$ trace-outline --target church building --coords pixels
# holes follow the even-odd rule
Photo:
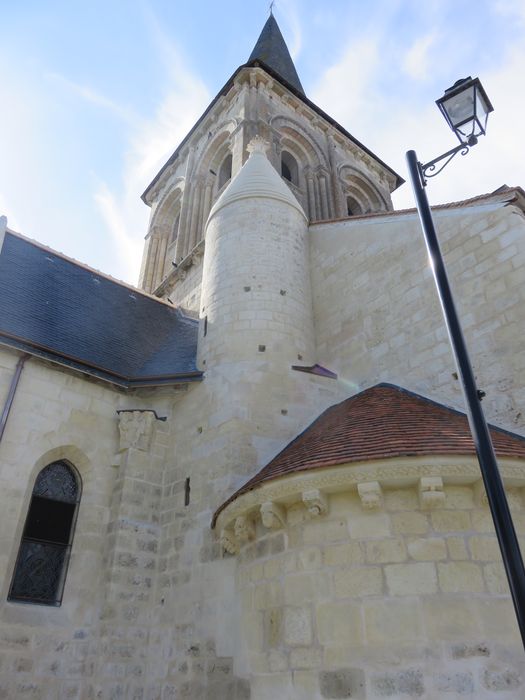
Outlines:
[[[0,226],[0,698],[23,700],[321,700],[329,699],[523,700],[525,694],[523,651],[451,352],[415,210],[394,211],[390,194],[404,182],[398,174],[307,97],[274,16],[270,15],[248,60],[236,70],[141,196],[151,211],[138,288],[117,281],[10,229],[4,216]],[[457,300],[518,535],[525,544],[525,191],[504,185],[494,192],[433,209]]]

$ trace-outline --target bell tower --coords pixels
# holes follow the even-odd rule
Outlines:
[[[206,223],[211,209],[233,176],[237,174],[248,158],[247,147],[254,137],[260,137],[269,143],[268,158],[302,207],[309,222],[342,218],[393,209],[390,194],[402,181],[397,174],[307,97],[275,17],[271,13],[247,62],[236,70],[143,194],[143,201],[151,207],[150,227],[147,235],[139,284],[144,289],[194,312],[198,312]]]

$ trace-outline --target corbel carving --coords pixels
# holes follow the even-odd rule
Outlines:
[[[220,537],[220,545],[223,551],[233,555],[237,553],[239,548],[237,541],[233,532],[231,529],[222,529]]]
[[[286,517],[284,508],[273,501],[267,501],[261,505],[260,512],[263,525],[267,528],[272,529],[278,529],[284,526]]]
[[[236,518],[234,526],[234,533],[235,537],[239,544],[241,544],[250,540],[254,539],[255,535],[255,529],[253,521],[247,516],[243,515]]]
[[[328,504],[325,495],[317,489],[309,490],[302,493],[302,500],[308,511],[313,517],[326,514],[328,511]]]
[[[372,510],[381,508],[383,504],[382,490],[380,485],[376,480],[371,482],[366,482],[358,484],[357,488],[363,509]]]
[[[445,500],[445,494],[443,490],[443,481],[441,477],[421,477],[419,483],[419,489],[420,507],[424,510],[429,510],[443,507]]]
[[[130,411],[122,411],[118,412],[120,440],[119,451],[121,452],[129,448],[133,448],[145,451],[149,450],[153,436],[155,421],[156,417],[154,412],[150,410],[144,411],[136,410]]]
[[[488,499],[486,491],[484,485],[482,478],[474,485],[474,489],[475,503],[479,506],[484,507],[488,507]]]

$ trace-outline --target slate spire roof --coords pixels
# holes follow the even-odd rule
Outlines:
[[[438,455],[475,455],[475,450],[465,414],[392,384],[382,383],[367,389],[327,409],[321,415],[250,480],[220,506],[213,518],[213,523],[224,508],[242,494],[256,488],[265,482],[307,470],[387,458]],[[497,456],[501,458],[525,459],[525,437],[489,425],[492,439]]]
[[[288,49],[276,20],[271,13],[266,23],[248,60],[248,65],[258,61],[268,67],[303,95],[305,95],[305,93]]]

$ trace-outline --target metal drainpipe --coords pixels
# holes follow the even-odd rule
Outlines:
[[[1,443],[7,421],[15,395],[17,387],[19,382],[20,376],[26,360],[30,357],[26,354],[20,357],[16,366],[7,397],[0,419],[0,441]]]

